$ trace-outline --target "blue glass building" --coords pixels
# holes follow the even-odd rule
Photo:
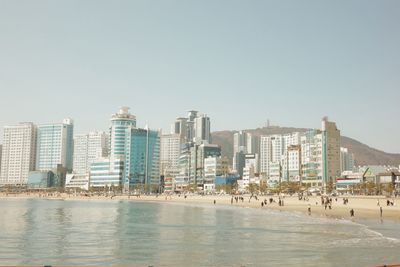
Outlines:
[[[127,133],[125,157],[125,171],[124,178],[126,187],[129,183],[130,187],[141,185],[146,186],[146,190],[157,191],[160,184],[159,162],[160,156],[160,136],[158,131],[154,131],[147,129],[141,129],[133,128]]]

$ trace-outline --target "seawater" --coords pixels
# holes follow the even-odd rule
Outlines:
[[[193,205],[165,203],[145,203],[130,201],[15,199],[1,199],[0,204],[0,265],[143,265],[166,266],[372,266],[378,264],[400,262],[400,223],[392,221],[350,221],[308,216],[300,214],[256,209],[206,205]]]

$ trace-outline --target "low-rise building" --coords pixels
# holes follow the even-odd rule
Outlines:
[[[102,158],[97,160],[91,164],[90,174],[89,187],[100,187],[123,186],[123,179],[124,161],[117,159],[113,161],[108,158]]]

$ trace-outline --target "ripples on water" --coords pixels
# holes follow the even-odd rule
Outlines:
[[[398,254],[400,242],[396,234],[400,228],[398,223],[381,224],[376,227],[383,231],[378,232],[363,224],[342,220],[310,217],[298,214],[263,210],[216,206],[192,206],[180,204],[163,204],[151,203],[99,201],[47,200],[33,199],[31,200],[0,200],[0,264],[39,265],[47,264],[78,265],[112,264],[186,266],[210,266],[214,265],[237,266],[368,266],[380,263],[400,262]]]

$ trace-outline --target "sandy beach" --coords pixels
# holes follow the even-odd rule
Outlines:
[[[306,201],[299,200],[297,196],[281,196],[284,205],[279,207],[279,197],[275,195],[273,196],[257,196],[258,200],[247,195],[239,196],[244,198],[244,200],[235,200],[229,195],[207,195],[205,196],[188,194],[185,199],[184,195],[174,195],[170,196],[162,195],[157,195],[124,196],[115,196],[111,198],[110,196],[90,196],[66,194],[46,195],[36,193],[10,194],[0,193],[0,200],[7,198],[11,199],[20,198],[40,198],[53,199],[76,200],[101,200],[116,201],[123,200],[147,202],[174,203],[185,203],[193,205],[197,204],[206,205],[222,205],[246,208],[271,209],[275,210],[293,212],[300,212],[309,215],[308,208],[311,208],[311,216],[323,216],[337,218],[351,218],[349,210],[353,209],[355,218],[400,220],[400,208],[398,204],[399,198],[388,198],[381,196],[346,196],[332,197],[332,209],[329,209],[329,205],[325,210],[325,205],[321,205],[321,196],[310,196]],[[394,206],[387,206],[387,200],[393,202]],[[348,204],[343,204],[343,198],[348,198]],[[260,204],[266,199],[267,205]],[[380,214],[380,207],[382,207],[382,218]],[[273,198],[272,204],[268,199]]]

